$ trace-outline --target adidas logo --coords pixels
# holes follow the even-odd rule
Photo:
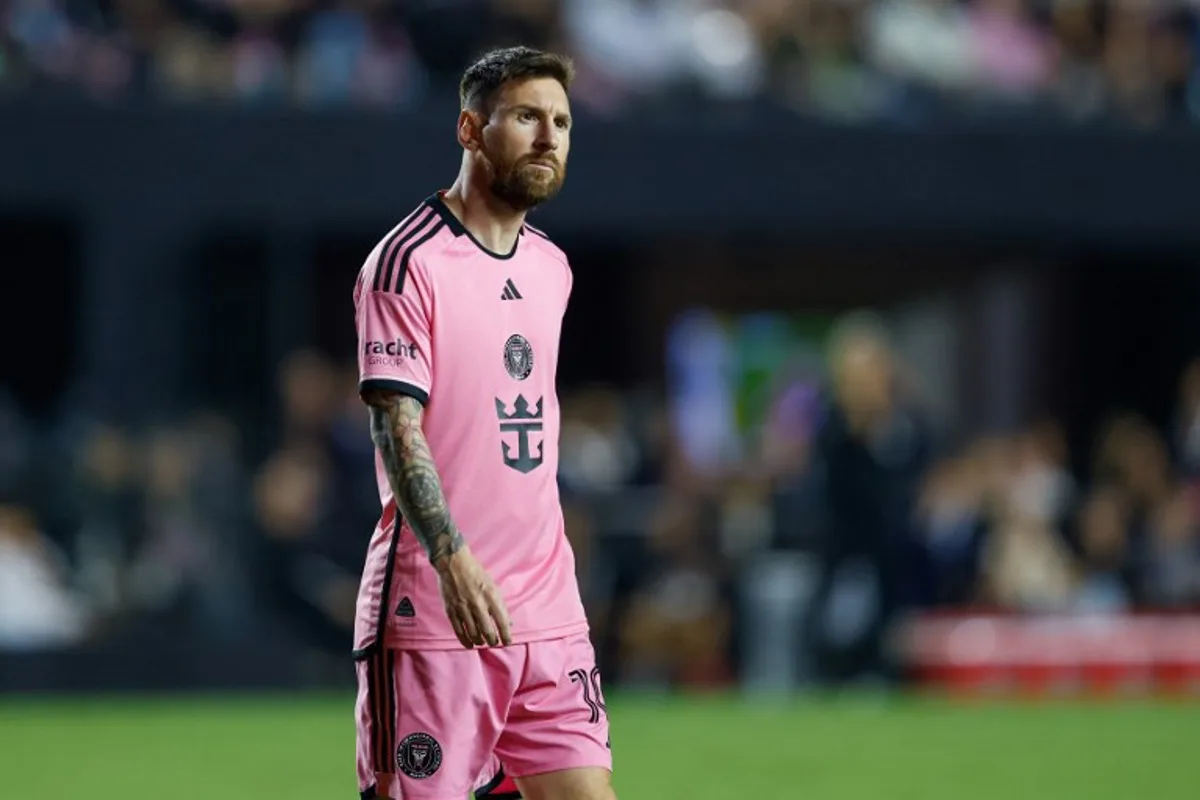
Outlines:
[[[523,299],[514,282],[510,279],[508,279],[505,284],[501,297],[502,300],[506,300]]]
[[[397,616],[407,618],[412,618],[416,616],[414,607],[409,597],[405,596],[401,600],[398,605],[395,612]]]

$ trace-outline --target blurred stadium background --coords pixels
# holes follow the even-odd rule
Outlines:
[[[489,47],[521,42],[568,51],[580,67],[570,179],[562,196],[533,217],[570,253],[577,276],[560,365],[564,503],[608,689],[621,798],[1197,798],[1200,680],[1200,38],[1195,1],[1134,0],[0,0],[0,796],[350,798],[354,791],[349,627],[361,558],[378,511],[365,413],[356,397],[350,291],[364,254],[404,211],[454,176],[455,78],[471,57]]]

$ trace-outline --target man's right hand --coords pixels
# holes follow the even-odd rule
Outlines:
[[[446,612],[457,637],[464,647],[510,645],[512,640],[508,612],[493,580],[474,556],[466,545],[451,554],[439,558],[433,563],[438,575],[440,589]]]

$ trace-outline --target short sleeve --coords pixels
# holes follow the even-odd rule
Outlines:
[[[418,270],[414,270],[405,283],[402,294],[386,291],[375,291],[369,285],[363,287],[356,300],[356,314],[360,394],[373,389],[382,389],[403,393],[427,405],[432,386],[431,305],[427,282],[422,280]]]

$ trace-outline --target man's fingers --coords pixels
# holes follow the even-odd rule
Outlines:
[[[459,609],[465,632],[474,646],[482,646],[486,644],[486,625],[481,624],[480,617],[477,609],[478,603],[473,600],[464,600]]]
[[[464,614],[461,609],[457,608],[449,614],[456,635],[465,648],[470,649],[474,647],[476,638],[474,628],[469,614]]]
[[[472,606],[475,616],[475,621],[483,639],[490,646],[497,646],[500,642],[490,617],[487,597],[485,593],[482,597],[477,597]]]
[[[512,644],[511,623],[505,605],[497,590],[493,587],[487,595],[490,614],[498,629],[500,641],[506,646]]]
[[[472,645],[462,623],[455,614],[451,614],[450,619],[452,627],[457,638],[464,648],[471,649]]]

